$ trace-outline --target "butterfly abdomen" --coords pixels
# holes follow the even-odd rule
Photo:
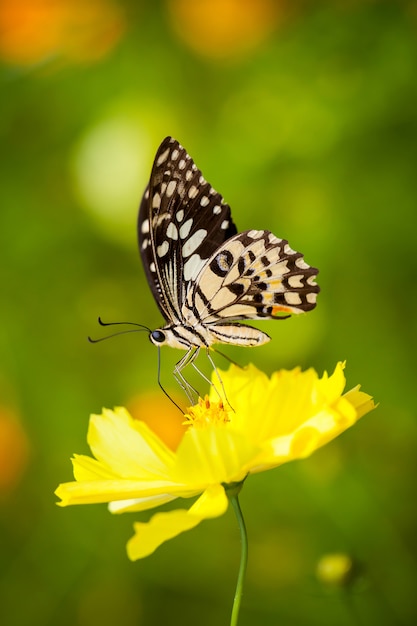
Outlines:
[[[216,343],[239,345],[248,347],[261,345],[271,340],[266,333],[245,324],[236,323],[231,322],[227,323],[222,322],[213,324],[209,328],[201,324],[194,326],[188,326],[184,324],[170,325],[154,331],[150,334],[150,338],[153,343],[160,346],[165,345],[177,349],[188,350],[191,348],[199,348],[203,347],[208,348]]]

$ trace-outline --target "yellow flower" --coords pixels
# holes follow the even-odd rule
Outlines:
[[[61,484],[56,492],[63,505],[109,502],[110,512],[144,511],[178,498],[199,497],[190,508],[157,513],[146,523],[136,523],[134,535],[127,544],[128,556],[133,560],[147,556],[165,541],[199,524],[202,520],[222,515],[228,507],[227,486],[243,482],[249,474],[272,468],[289,461],[306,456],[338,435],[375,407],[372,398],[357,387],[342,395],[345,386],[344,363],[338,363],[332,376],[325,373],[321,379],[313,369],[302,372],[300,368],[275,372],[270,378],[252,365],[242,369],[232,365],[227,372],[220,372],[226,396],[221,402],[213,385],[210,395],[189,410],[185,417],[184,435],[174,452],[144,422],[133,419],[125,409],[103,410],[103,414],[91,416],[87,440],[95,458],[79,455],[73,457],[75,482]],[[218,386],[218,380],[213,376],[213,384]]]

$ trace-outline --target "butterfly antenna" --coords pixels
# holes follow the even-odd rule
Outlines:
[[[158,355],[157,362],[157,381],[160,388],[167,398],[178,408],[182,415],[184,415],[184,411],[175,401],[169,394],[165,389],[162,384],[160,375],[161,371],[161,365],[160,348],[161,347],[157,346],[157,351]]]
[[[103,322],[103,321],[99,315],[98,320],[99,325],[104,326],[125,325],[133,325],[149,332],[151,332],[150,328],[144,325],[133,322],[128,322],[124,321],[120,322]]]
[[[120,331],[111,334],[102,338],[94,339],[88,336],[88,341],[91,343],[98,343],[104,340],[115,337],[120,335],[143,331],[145,330],[150,333],[151,329],[146,326],[137,323],[131,322],[113,322],[107,323],[102,321],[101,317],[98,317],[98,324],[105,327],[109,326],[122,325],[129,325],[137,327],[137,328]]]

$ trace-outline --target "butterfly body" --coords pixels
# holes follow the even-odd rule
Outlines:
[[[208,348],[212,345],[218,343],[249,346],[256,346],[270,341],[270,337],[265,333],[249,326],[236,323],[222,324],[218,324],[213,328],[208,328],[202,324],[197,323],[193,325],[183,324],[165,326],[150,333],[150,338],[151,342],[158,346],[166,345],[173,348],[187,350],[190,348],[199,348],[203,347]]]
[[[217,343],[250,346],[260,345],[270,340],[268,334],[239,322],[243,320],[279,319],[314,309],[319,288],[315,281],[318,270],[309,266],[304,260],[302,254],[293,250],[285,239],[280,239],[267,230],[250,230],[239,233],[231,217],[230,207],[204,177],[184,148],[173,138],[167,137],[159,147],[154,162],[149,183],[140,206],[138,222],[139,247],[146,275],[156,302],[165,320],[165,325],[150,333],[150,340],[157,346],[166,345],[188,351],[174,369],[183,387],[187,387],[181,371],[187,364],[192,363],[200,348],[208,348]]]

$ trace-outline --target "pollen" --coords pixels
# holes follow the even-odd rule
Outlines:
[[[211,426],[221,426],[230,422],[229,411],[225,407],[222,401],[216,402],[210,401],[208,395],[203,398],[199,398],[197,405],[190,407],[185,415],[185,425],[192,426],[199,428],[203,428]]]

